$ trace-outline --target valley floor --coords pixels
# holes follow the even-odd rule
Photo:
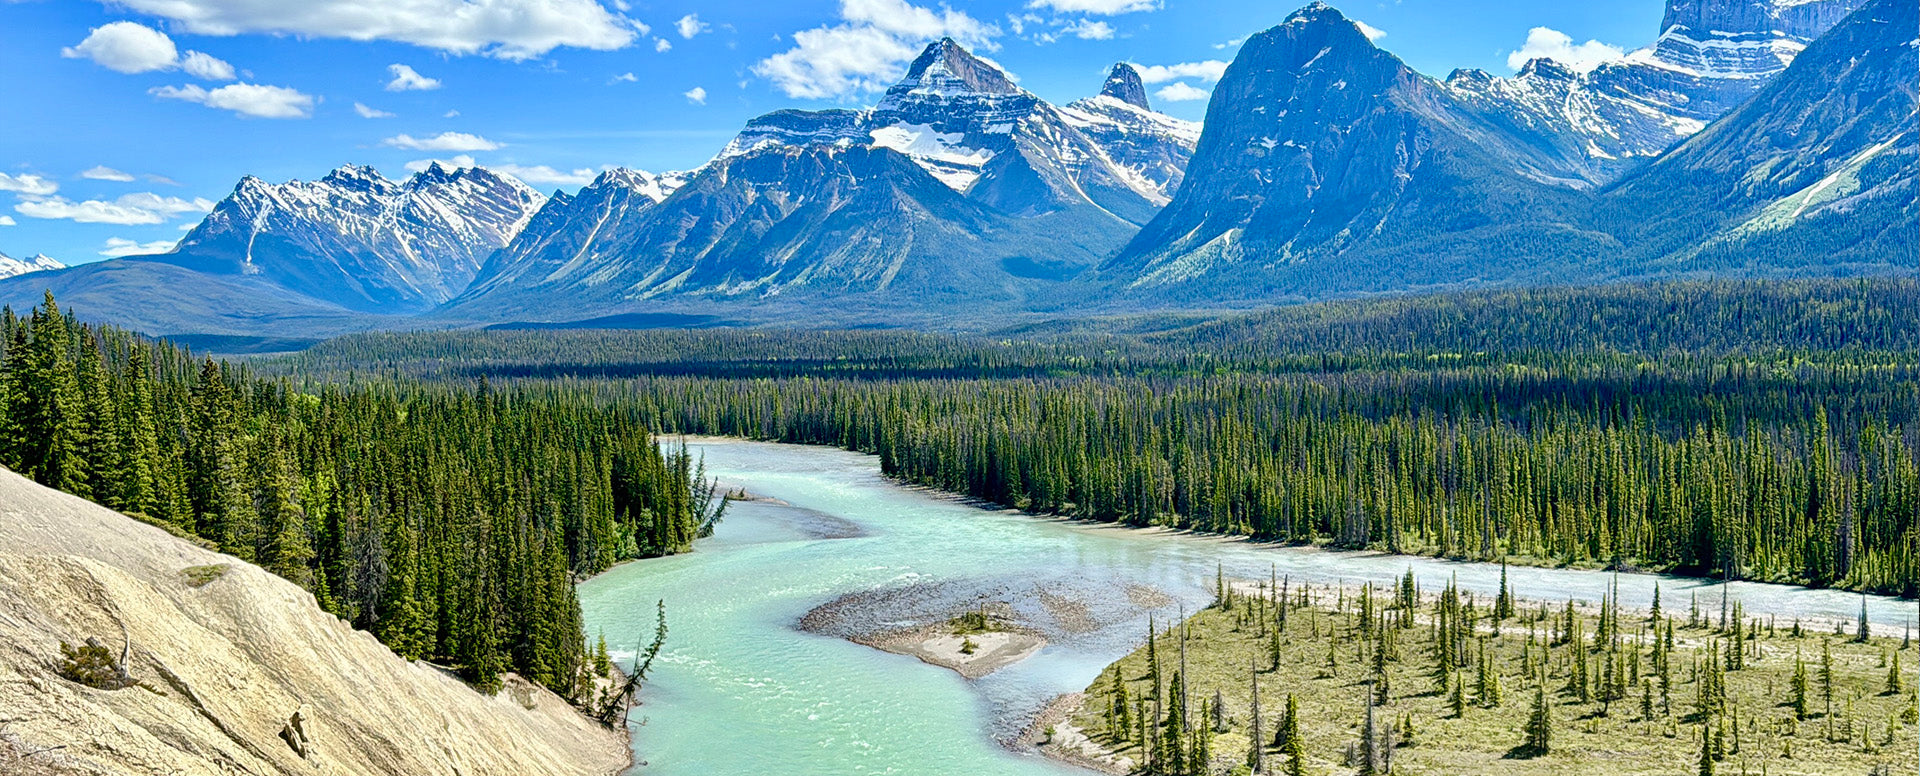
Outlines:
[[[1185,661],[1190,725],[1208,738],[1206,769],[1173,766],[1160,743],[1158,773],[1248,773],[1254,686],[1257,680],[1264,773],[1288,773],[1288,754],[1274,740],[1290,701],[1297,703],[1302,773],[1364,773],[1367,700],[1384,673],[1386,699],[1372,709],[1378,766],[1399,774],[1833,774],[1914,773],[1916,768],[1914,647],[1909,640],[1877,637],[1858,643],[1851,624],[1795,623],[1750,619],[1738,644],[1712,610],[1693,615],[1684,601],[1670,604],[1663,621],[1673,625],[1663,691],[1658,626],[1645,613],[1522,601],[1505,621],[1492,620],[1493,603],[1422,594],[1409,622],[1386,591],[1373,590],[1371,604],[1362,604],[1362,590],[1292,586],[1285,618],[1265,585],[1244,582],[1229,607],[1205,609],[1109,668],[1045,729],[1043,750],[1060,759],[1114,773],[1138,772],[1156,756],[1142,745],[1142,718],[1174,717],[1173,677]],[[1523,746],[1538,697],[1550,719],[1550,747],[1542,754]],[[1441,633],[1453,634],[1452,667],[1438,669]],[[1594,639],[1609,615],[1619,623],[1611,647]],[[1128,718],[1114,716],[1115,687],[1124,687]],[[1797,715],[1791,701],[1795,686],[1804,686],[1805,711]],[[1165,741],[1165,723],[1147,725],[1153,739]],[[1224,710],[1218,725],[1210,710],[1217,697]],[[1703,734],[1713,764],[1702,766]],[[1191,755],[1194,733],[1181,743]],[[1831,706],[1824,678],[1831,671]],[[1164,700],[1155,701],[1155,674]]]

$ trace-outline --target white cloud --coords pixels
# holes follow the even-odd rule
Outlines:
[[[141,243],[129,239],[114,237],[106,240],[104,249],[98,252],[101,256],[114,258],[133,255],[149,255],[170,252],[176,243],[172,241],[163,240]]]
[[[173,41],[165,34],[144,25],[127,21],[117,21],[93,28],[88,36],[78,45],[62,49],[61,55],[66,58],[85,58],[111,70],[128,74],[170,69],[176,65],[177,51]]]
[[[1155,96],[1161,100],[1171,102],[1205,100],[1210,96],[1210,92],[1190,85],[1184,82],[1175,82],[1156,91]]]
[[[669,51],[673,48],[671,41],[665,38],[656,38],[654,47],[656,52],[664,53]]]
[[[1213,49],[1222,50],[1233,48],[1237,48],[1243,44],[1247,39],[1245,36],[1220,43],[1213,44]]]
[[[1356,27],[1371,41],[1377,42],[1386,36],[1386,32],[1358,20],[1351,20]]]
[[[10,216],[0,215],[0,226],[16,226],[17,222]]]
[[[86,179],[119,182],[131,182],[136,180],[135,176],[116,169],[104,166],[96,166],[80,173],[81,177]]]
[[[691,103],[703,105],[706,103],[707,93],[703,87],[696,87],[683,93],[683,96]]]
[[[1192,79],[1207,82],[1216,82],[1222,77],[1228,65],[1226,61],[1212,60],[1182,63],[1168,65],[1156,65],[1136,66],[1144,83],[1159,83],[1184,79]]]
[[[179,87],[165,86],[150,90],[151,94],[166,99],[177,99],[231,111],[244,116],[280,119],[309,118],[316,99],[292,88],[244,83],[235,83],[209,90],[191,84]]]
[[[1535,27],[1530,30],[1525,43],[1519,50],[1509,53],[1507,60],[1508,67],[1517,71],[1533,58],[1549,58],[1580,72],[1589,71],[1603,63],[1619,59],[1626,55],[1622,48],[1594,40],[1576,45],[1570,36],[1565,33],[1545,27]]]
[[[790,97],[812,99],[832,98],[847,99],[883,89],[899,76],[903,65],[913,58],[927,41],[950,36],[963,45],[989,48],[999,29],[947,6],[934,10],[912,5],[904,0],[842,0],[840,14],[843,23],[794,32],[794,48],[757,62],[751,71],[769,80]]]
[[[457,117],[461,115],[457,109],[451,109],[443,114],[443,118],[447,118],[449,119]]]
[[[676,31],[683,39],[691,39],[695,36],[711,29],[710,25],[699,21],[697,14],[689,14],[679,19],[675,24]]]
[[[210,81],[229,81],[235,78],[235,68],[225,61],[203,52],[189,50],[182,57],[174,43],[165,33],[135,22],[119,21],[93,28],[88,36],[78,45],[62,49],[62,56],[68,58],[87,58],[108,69],[127,74],[166,70],[183,69],[189,76]]]
[[[1111,25],[1103,21],[1096,21],[1088,19],[1080,19],[1074,23],[1062,28],[1062,32],[1073,35],[1081,39],[1098,40],[1107,40],[1114,37],[1115,31]]]
[[[424,138],[415,138],[407,134],[402,134],[382,140],[382,145],[409,150],[449,152],[489,151],[499,149],[503,145],[474,134],[448,131],[435,136]]]
[[[1033,0],[1026,5],[1030,8],[1044,8],[1059,12],[1110,15],[1159,9],[1160,5],[1159,0]]]
[[[637,82],[638,78],[633,72],[628,72],[619,75],[613,76],[608,83],[630,83]]]
[[[409,66],[397,63],[389,65],[388,70],[393,77],[385,86],[386,91],[422,91],[438,89],[442,84],[440,80],[423,76]]]
[[[188,212],[205,212],[213,209],[214,203],[203,198],[185,199],[143,192],[123,196],[113,201],[91,200],[76,202],[60,197],[30,200],[16,204],[14,210],[23,215],[40,219],[70,220],[81,223],[101,223],[121,225],[145,225],[162,223],[170,216]]]
[[[180,62],[181,68],[189,75],[203,80],[214,81],[231,81],[236,79],[236,70],[230,63],[202,52],[189,50]]]
[[[516,61],[538,57],[560,46],[609,51],[630,45],[636,36],[631,21],[593,0],[333,0],[322,2],[274,2],[267,0],[117,0],[114,5],[169,19],[183,32],[223,36],[257,32],[308,37],[395,41],[461,54],[482,54]]]
[[[12,192],[28,196],[44,196],[51,195],[58,191],[58,184],[39,175],[33,174],[10,175],[5,173],[0,173],[0,191]]]
[[[391,118],[395,116],[393,113],[373,108],[358,102],[352,104],[355,111],[361,118],[372,119]]]

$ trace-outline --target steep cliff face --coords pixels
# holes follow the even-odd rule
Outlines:
[[[1863,0],[1669,0],[1659,37],[1650,45],[1583,73],[1547,59],[1530,62],[1513,78],[1499,78],[1480,70],[1458,70],[1445,83],[1456,98],[1561,160],[1568,173],[1589,185],[1604,185],[1688,137],[1747,100],[1788,67],[1808,44],[1862,4]]]
[[[1163,199],[1169,199],[1179,189],[1201,132],[1201,125],[1152,110],[1139,73],[1131,64],[1119,63],[1112,67],[1099,96],[1073,101],[1059,110],[1067,122],[1094,141],[1116,165],[1150,184]]]
[[[0,469],[0,710],[0,752],[41,751],[31,761],[38,774],[248,774],[577,776],[616,773],[629,761],[625,739],[588,721],[550,693],[514,678],[498,696],[481,695],[435,667],[403,661],[371,637],[319,609],[311,595],[255,566],[199,547],[84,500],[44,488]],[[93,689],[57,675],[61,643],[80,644],[95,638],[117,656],[125,647],[134,688]]]
[[[1150,219],[1167,198],[1164,182],[1150,179],[1114,159],[1097,139],[1082,131],[1084,123],[1017,85],[1009,75],[950,39],[929,44],[872,110],[780,111],[755,119],[720,155],[716,162],[776,145],[887,148],[902,153],[953,190],[975,202],[1014,216],[1037,216],[1072,209],[1093,209],[1117,221],[1114,228],[1127,230]]]
[[[1602,213],[1616,223],[1648,264],[1640,268],[1679,271],[1860,271],[1891,267],[1910,271],[1920,266],[1920,60],[1920,7],[1910,0],[1871,0],[1807,48],[1790,68],[1738,109],[1645,168],[1622,179],[1605,197]],[[1825,23],[1826,17],[1759,16],[1755,23],[1787,26]]]
[[[353,310],[372,313],[421,312],[465,290],[486,257],[515,238],[546,198],[515,179],[480,168],[449,169],[437,164],[402,181],[389,180],[369,167],[345,165],[318,181],[271,184],[249,176],[169,253],[146,258],[213,274],[257,276],[302,295]]]
[[[1164,299],[1258,297],[1263,294],[1305,294],[1460,282],[1510,270],[1485,265],[1483,243],[1547,244],[1545,235],[1565,232],[1576,188],[1559,177],[1554,160],[1504,133],[1455,101],[1442,87],[1373,45],[1355,25],[1329,6],[1315,3],[1246,42],[1214,92],[1202,138],[1178,195],[1100,274],[1138,294],[1154,294]],[[1521,253],[1500,260],[1525,265],[1531,260]]]

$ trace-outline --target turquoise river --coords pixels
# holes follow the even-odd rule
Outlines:
[[[695,438],[689,442],[721,483],[765,498],[734,503],[714,535],[687,555],[625,564],[581,584],[580,596],[589,635],[604,634],[617,656],[628,656],[653,634],[655,600],[666,601],[671,635],[631,722],[637,774],[692,776],[903,774],[915,776],[1033,776],[1084,773],[1000,742],[1011,740],[1050,698],[1082,689],[1107,665],[1144,640],[1149,615],[1165,620],[1209,601],[1217,567],[1242,578],[1266,578],[1273,569],[1301,584],[1387,582],[1411,568],[1425,586],[1455,578],[1465,588],[1486,595],[1498,589],[1498,566],[1366,553],[1342,553],[1076,523],[991,510],[895,483],[879,473],[877,458],[827,448]],[[937,610],[983,600],[1006,601],[1025,619],[1045,624],[1055,608],[1037,606],[1035,598],[1070,599],[1082,616],[1035,655],[980,680],[798,627],[807,612],[849,594],[875,590],[922,590],[912,606]],[[1860,595],[1735,582],[1728,593],[1756,616],[1852,619],[1859,611]],[[1509,578],[1522,597],[1598,601],[1613,575],[1598,572],[1514,567]],[[1721,587],[1692,580],[1621,574],[1622,599],[1628,606],[1647,606],[1657,579],[1670,609],[1697,595],[1704,606],[1718,606]],[[1872,619],[1896,634],[1913,613],[1911,602],[1869,598]],[[890,626],[903,608],[873,615]]]

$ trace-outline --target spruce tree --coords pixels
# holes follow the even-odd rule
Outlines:
[[[1793,711],[1796,720],[1804,721],[1808,717],[1809,680],[1804,659],[1796,653],[1795,670],[1789,685],[1789,692],[1788,705]]]
[[[1551,752],[1553,720],[1543,680],[1536,683],[1536,691],[1533,705],[1524,729],[1525,737],[1523,748],[1531,756],[1538,756],[1547,754]]]

